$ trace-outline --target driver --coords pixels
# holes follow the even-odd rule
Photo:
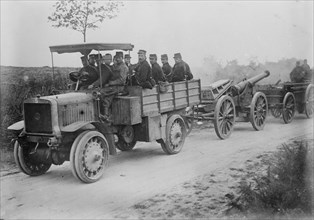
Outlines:
[[[70,79],[75,82],[71,87],[72,89],[76,89],[77,80],[79,80],[77,90],[83,89],[87,89],[89,85],[90,85],[94,82],[99,78],[99,74],[96,68],[95,67],[90,65],[88,60],[86,56],[82,56],[81,59],[83,67],[78,71],[80,72],[72,72],[68,75],[70,75]]]

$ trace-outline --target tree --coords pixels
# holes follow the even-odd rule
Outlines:
[[[52,26],[57,28],[62,27],[72,29],[79,32],[83,34],[83,39],[86,43],[86,37],[88,28],[93,30],[100,27],[98,25],[106,19],[111,19],[117,16],[119,9],[123,4],[122,2],[110,0],[106,1],[100,1],[104,5],[100,5],[97,1],[91,0],[59,0],[54,5],[55,10],[50,17],[48,15],[48,22],[52,22],[53,24]]]

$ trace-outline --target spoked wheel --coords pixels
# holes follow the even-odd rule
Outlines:
[[[51,166],[52,162],[49,160],[45,161],[45,158],[40,158],[40,156],[37,152],[37,150],[44,150],[44,148],[48,148],[48,146],[43,145],[45,144],[40,144],[29,142],[27,146],[25,146],[21,147],[17,140],[14,145],[14,157],[16,164],[17,164],[21,171],[28,175],[33,176],[38,176],[43,174],[47,172]]]
[[[96,131],[85,131],[78,136],[73,143],[70,154],[70,160],[72,171],[75,177],[76,177],[83,182],[87,183],[91,183],[97,181],[102,177],[104,170],[108,163],[109,151],[109,147],[108,143],[106,139],[100,132]]]
[[[270,110],[273,117],[278,118],[282,115],[282,112],[280,108],[271,108]]]
[[[282,113],[284,122],[287,124],[291,122],[292,121],[295,114],[295,110],[296,106],[295,98],[293,94],[294,93],[289,92],[284,96],[283,103],[283,108]]]
[[[120,132],[118,134],[118,140],[115,144],[118,149],[122,151],[128,151],[133,149],[136,143],[136,141],[134,135],[134,130],[132,126],[124,126]]]
[[[264,128],[268,110],[268,105],[267,100],[265,94],[261,92],[258,92],[254,94],[251,104],[250,109],[250,121],[254,129],[258,131],[258,130],[262,130]]]
[[[311,83],[310,86],[309,84],[306,90],[305,97],[305,113],[308,118],[311,118],[313,116],[314,108],[314,87]]]
[[[218,101],[215,107],[214,118],[214,125],[216,134],[220,139],[224,139],[228,138],[231,134],[232,133],[235,120],[235,106],[233,100],[230,96],[226,95],[224,95],[218,99]]]
[[[185,135],[189,135],[192,130],[194,126],[194,107],[187,107],[185,110],[184,116],[183,114],[182,117],[184,119],[187,131],[187,134]]]
[[[183,147],[185,140],[186,134],[187,132],[185,123],[183,119],[180,115],[173,115],[168,118],[166,125],[166,140],[164,141],[162,140],[160,141],[163,151],[168,154],[176,154],[180,152]]]

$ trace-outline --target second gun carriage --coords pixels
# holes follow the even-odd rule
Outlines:
[[[308,118],[312,117],[314,109],[313,102],[314,104],[314,98],[313,91],[314,93],[314,88],[313,84],[309,81],[305,82],[301,82],[297,83],[293,82],[288,82],[280,84],[270,85],[262,85],[258,86],[258,91],[265,93],[268,101],[268,106],[272,115],[276,118],[282,117],[285,124],[290,123],[293,119],[295,115],[296,111],[301,114],[304,113]]]

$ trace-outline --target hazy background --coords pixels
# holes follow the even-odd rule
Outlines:
[[[137,62],[137,51],[144,48],[150,53],[155,53],[159,56],[164,53],[169,54],[171,64],[173,64],[173,54],[180,51],[184,60],[189,63],[192,69],[202,67],[205,58],[212,58],[225,65],[230,60],[237,59],[240,64],[246,64],[253,59],[257,62],[276,61],[281,59],[294,57],[298,59],[307,58],[311,68],[313,64],[313,1],[178,1],[126,1],[117,18],[105,21],[96,31],[89,30],[87,34],[87,42],[112,42],[131,43],[136,46],[131,54],[133,63]],[[1,1],[1,65],[12,66],[51,66],[51,61],[49,49],[49,45],[56,45],[82,42],[82,35],[78,32],[62,28],[53,28],[46,18],[52,13],[54,1]],[[55,55],[55,66],[80,66],[80,54],[73,55]]]

